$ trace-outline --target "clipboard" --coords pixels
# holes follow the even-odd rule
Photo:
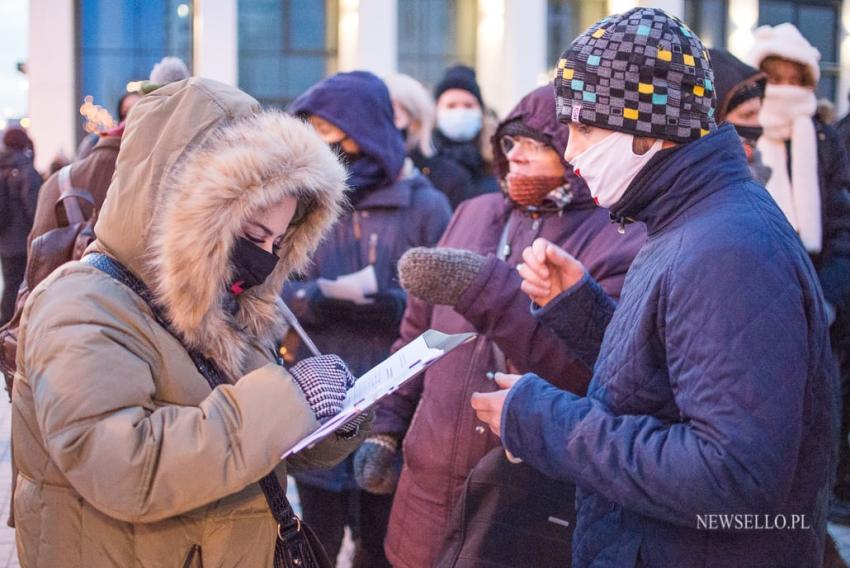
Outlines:
[[[447,334],[434,330],[428,330],[360,377],[346,395],[341,411],[280,456],[283,459],[315,444],[370,407],[380,399],[391,394],[403,384],[425,370],[431,365],[456,348],[472,340],[477,336],[473,333]]]

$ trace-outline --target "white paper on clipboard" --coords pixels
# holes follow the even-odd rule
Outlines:
[[[348,392],[341,412],[329,420],[282,455],[283,459],[312,445],[329,435],[358,414],[364,411],[380,399],[392,393],[405,382],[412,378],[455,348],[475,338],[475,333],[445,334],[435,330],[428,330],[359,378]]]

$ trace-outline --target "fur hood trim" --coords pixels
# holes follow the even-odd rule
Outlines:
[[[223,116],[181,155],[148,197],[153,201],[142,263],[136,266],[185,344],[211,357],[234,380],[243,374],[247,353],[255,343],[270,349],[285,330],[279,294],[287,277],[305,268],[313,251],[338,217],[345,199],[345,171],[338,159],[307,123],[278,111],[262,111],[234,117]],[[232,297],[226,288],[233,275],[230,254],[245,222],[262,209],[276,204],[289,196],[314,203],[306,217],[285,239],[279,252],[280,261],[265,283],[236,297],[239,308],[234,315],[225,307]],[[123,240],[137,238],[141,235],[122,235]],[[216,83],[216,88],[234,89]],[[120,152],[128,150],[126,140]]]

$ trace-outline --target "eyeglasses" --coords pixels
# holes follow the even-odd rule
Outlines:
[[[519,136],[515,137],[510,135],[503,135],[499,141],[500,147],[503,153],[507,155],[517,148],[521,149],[523,153],[529,156],[536,156],[550,147],[544,143],[527,137]]]

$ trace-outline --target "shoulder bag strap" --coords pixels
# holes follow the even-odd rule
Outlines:
[[[278,539],[275,546],[274,563],[275,568],[282,568],[290,566],[302,568],[323,568],[303,531],[301,521],[296,515],[287,498],[286,493],[273,471],[258,481],[272,513],[278,524]],[[144,283],[119,262],[105,254],[94,252],[86,255],[82,261],[100,270],[130,288],[149,305],[157,321],[182,343],[181,339],[173,330],[162,312],[154,302],[152,295]],[[212,389],[227,382],[216,364],[196,350],[184,346],[198,369]]]

